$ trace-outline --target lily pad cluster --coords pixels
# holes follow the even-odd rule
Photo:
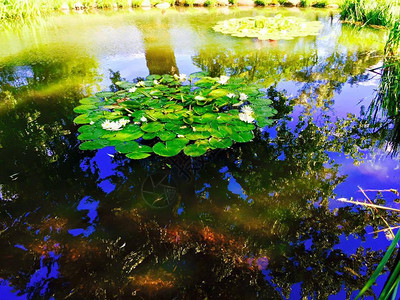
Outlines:
[[[134,83],[130,82],[118,82],[117,85],[122,89],[116,92],[100,92],[93,96],[80,100],[80,105],[73,110],[80,115],[75,118],[74,123],[83,125],[78,129],[79,133],[78,139],[84,141],[80,146],[80,150],[95,150],[110,146],[115,146],[116,151],[126,154],[129,159],[143,159],[154,153],[161,156],[168,157],[175,156],[182,151],[189,156],[200,156],[206,153],[209,149],[228,148],[235,142],[243,143],[251,141],[254,137],[253,132],[257,126],[263,127],[272,123],[270,118],[277,112],[270,106],[271,100],[264,98],[264,94],[259,91],[259,87],[246,85],[241,80],[223,76],[216,78],[209,77],[202,73],[195,73],[188,78],[184,75],[149,75],[145,80]]]
[[[320,21],[308,21],[295,17],[284,17],[279,14],[273,17],[268,17],[260,16],[226,20],[218,22],[213,28],[215,31],[238,37],[252,37],[257,38],[260,40],[281,40],[279,39],[289,40],[296,37],[314,35],[314,36],[318,35],[322,25]]]

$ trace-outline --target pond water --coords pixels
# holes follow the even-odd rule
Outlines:
[[[370,234],[384,226],[381,216],[394,225],[397,216],[351,207],[334,199],[342,197],[365,201],[360,189],[395,189],[399,187],[399,160],[389,156],[379,138],[363,119],[379,82],[379,76],[370,71],[381,64],[385,32],[366,28],[358,29],[339,22],[336,11],[306,9],[180,8],[165,10],[105,11],[79,14],[57,15],[24,24],[19,22],[3,25],[0,35],[0,299],[128,299],[132,298],[185,299],[338,299],[353,298],[366,281],[390,243],[383,232]],[[130,160],[110,147],[97,151],[79,151],[74,109],[80,99],[101,90],[115,89],[115,82],[122,79],[130,80],[150,74],[181,73],[189,74],[201,70],[209,72],[211,76],[227,75],[244,77],[248,83],[261,81],[278,114],[273,125],[258,132],[254,141],[191,159],[183,155],[167,159],[153,156],[140,161]],[[211,28],[219,20],[256,15],[274,16],[278,13],[321,21],[324,26],[319,36],[304,37],[286,41],[260,41],[248,38],[237,38],[214,32]],[[384,197],[390,205],[397,208],[396,195],[389,192],[377,197],[380,204]],[[373,290],[379,292],[384,276]],[[374,198],[377,192],[367,191],[369,197]]]

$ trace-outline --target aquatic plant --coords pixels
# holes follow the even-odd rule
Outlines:
[[[268,17],[260,16],[236,19],[232,19],[218,22],[213,28],[215,31],[238,37],[255,37],[261,40],[277,40],[282,39],[289,40],[301,36],[318,35],[320,28],[321,30],[322,24],[318,21],[308,21],[295,17],[284,17],[279,14],[273,17]]]
[[[371,0],[344,0],[341,6],[341,19],[353,22],[360,22],[364,24],[375,25],[388,26],[393,25],[394,22],[399,15],[399,11],[398,0],[377,0],[379,1]]]
[[[400,113],[399,109],[400,101],[400,58],[399,54],[400,38],[400,21],[397,21],[391,30],[385,48],[385,54],[382,67],[380,69],[381,78],[379,87],[375,98],[370,107],[370,116],[373,123],[377,123],[379,125],[379,129],[385,131],[387,141],[390,146],[391,151],[393,155],[397,154],[400,144]],[[378,121],[382,121],[383,125],[379,124]]]
[[[80,135],[78,139],[86,141],[80,145],[80,150],[93,150],[113,145],[118,152],[127,153],[127,157],[134,159],[141,159],[150,156],[153,152],[158,155],[168,157],[177,155],[183,150],[187,156],[200,156],[206,153],[208,149],[229,148],[235,142],[243,143],[251,141],[254,137],[253,131],[256,127],[254,120],[259,127],[265,127],[273,122],[268,118],[275,114],[275,110],[270,107],[271,100],[263,98],[264,94],[260,92],[257,86],[246,86],[241,80],[223,76],[216,78],[208,77],[203,73],[195,73],[189,77],[188,84],[183,84],[187,79],[185,75],[150,75],[144,80],[136,83],[122,82],[117,83],[122,90],[115,92],[101,92],[92,97],[80,100],[81,105],[75,108],[75,112],[81,114],[74,119],[74,123],[85,125],[79,128]]]

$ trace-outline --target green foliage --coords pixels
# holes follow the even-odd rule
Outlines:
[[[166,157],[175,156],[183,150],[187,156],[200,156],[206,153],[209,149],[228,148],[235,142],[244,143],[251,141],[254,137],[253,131],[256,127],[252,121],[256,121],[258,126],[264,127],[272,123],[269,118],[275,114],[275,110],[271,106],[272,100],[261,98],[265,95],[260,92],[257,86],[246,86],[241,79],[235,79],[224,76],[217,78],[208,77],[203,73],[192,74],[189,79],[190,85],[183,85],[182,81],[186,80],[185,76],[157,75],[152,75],[137,83],[123,82],[116,83],[122,90],[115,92],[101,92],[92,97],[82,99],[79,106],[75,107],[74,111],[80,115],[74,119],[75,124],[80,124],[78,139],[84,141],[80,146],[80,150],[94,150],[109,146],[115,146],[117,152],[127,153],[127,157],[134,159],[141,159],[150,156],[152,152],[158,155]]]
[[[254,1],[256,5],[262,6],[273,5],[277,5],[279,4],[278,0],[256,0]]]
[[[322,24],[318,21],[306,21],[302,19],[294,17],[284,17],[279,14],[274,17],[267,17],[261,16],[227,20],[219,22],[212,28],[216,31],[238,37],[255,37],[261,40],[277,40],[282,39],[289,40],[299,36],[318,35],[320,28],[321,30]]]
[[[212,6],[216,6],[218,2],[217,0],[206,0],[204,4],[206,6],[210,6],[210,7]]]
[[[328,1],[329,0],[301,0],[300,2],[300,6],[303,7],[312,7],[310,6],[322,8],[327,6],[329,4]]]
[[[389,1],[381,0],[376,1],[374,0],[344,0],[341,6],[341,18],[348,21],[355,22],[360,22],[364,24],[374,25],[389,26],[393,25],[396,19],[399,15],[399,8],[397,0],[387,0]]]
[[[393,155],[397,154],[400,147],[400,65],[399,49],[400,41],[400,21],[397,21],[391,30],[385,48],[385,54],[381,71],[381,79],[377,94],[370,107],[370,111],[371,119],[381,131],[385,131],[386,138],[390,146]]]
[[[144,0],[132,0],[132,7],[140,7],[143,1]]]

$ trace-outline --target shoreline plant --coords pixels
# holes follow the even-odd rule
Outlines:
[[[248,86],[241,79],[222,76],[214,78],[206,76],[202,73],[195,73],[188,78],[184,75],[150,75],[145,79],[136,83],[122,82],[117,83],[121,90],[114,92],[101,92],[92,97],[82,99],[79,106],[73,110],[80,115],[75,118],[74,122],[80,125],[78,139],[84,141],[80,146],[80,150],[95,150],[110,146],[114,146],[117,152],[125,153],[128,158],[135,159],[147,158],[153,153],[160,156],[167,157],[178,155],[182,150],[186,155],[194,157],[203,155],[209,150],[229,148],[234,142],[241,143],[250,142],[254,136],[253,131],[258,127],[264,127],[273,123],[271,118],[276,112],[270,105],[272,101],[265,98],[258,86]]]

